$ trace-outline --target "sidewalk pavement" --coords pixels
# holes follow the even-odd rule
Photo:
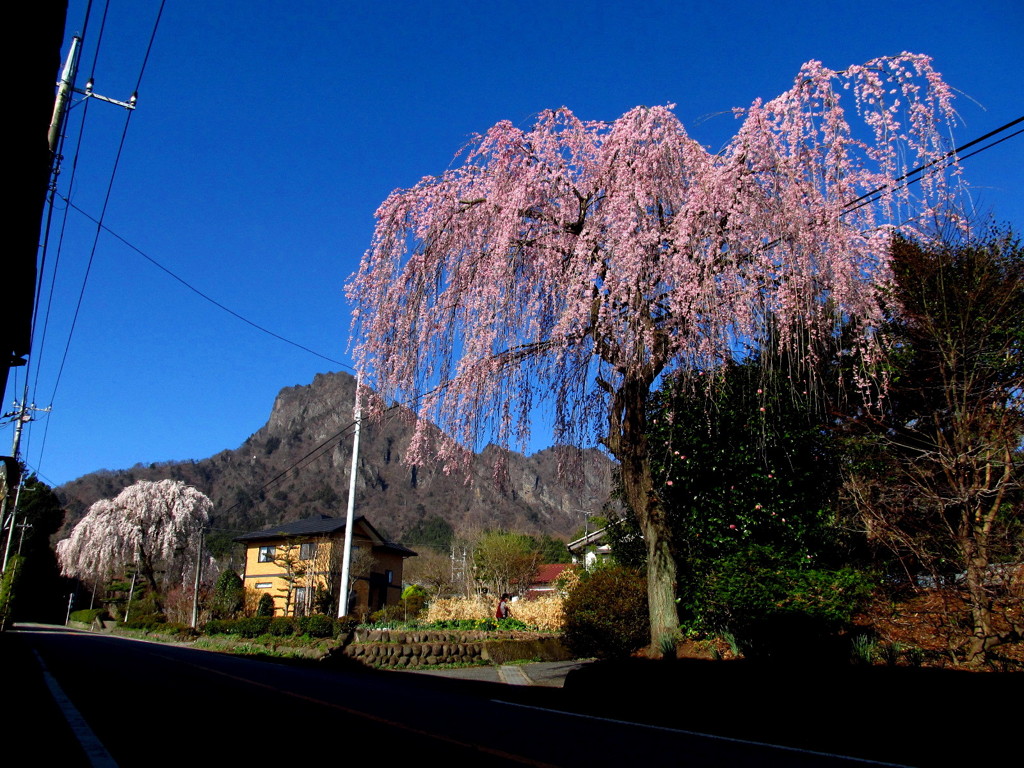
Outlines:
[[[414,673],[458,679],[479,681],[523,686],[562,687],[569,672],[589,664],[589,660],[580,661],[534,662],[521,664],[493,665],[484,665],[445,669],[420,668],[413,670],[406,670]]]

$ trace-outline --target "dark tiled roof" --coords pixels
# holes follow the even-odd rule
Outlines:
[[[344,529],[347,521],[343,518],[336,518],[324,515],[316,516],[278,525],[259,531],[247,533],[235,538],[236,542],[274,538],[286,538],[313,535],[328,535]],[[354,523],[358,523],[364,519],[361,515],[354,519]]]
[[[316,536],[329,536],[344,531],[347,520],[323,515],[318,515],[312,517],[277,525],[260,531],[250,532],[234,538],[236,542],[259,541]],[[372,525],[362,516],[355,516],[354,527],[360,524],[370,533],[371,540],[375,540],[374,549],[383,549],[407,557],[417,556],[417,553],[399,544],[384,540]]]
[[[374,548],[384,549],[403,556],[404,557],[418,556],[418,553],[399,544],[392,542],[385,542]]]

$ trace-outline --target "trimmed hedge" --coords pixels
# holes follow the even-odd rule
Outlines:
[[[564,607],[566,616],[564,639],[569,648],[579,656],[596,656],[600,658],[625,658],[649,643],[650,631],[646,582],[637,571],[619,566],[600,567],[584,575],[567,596]]]
[[[219,619],[208,621],[202,630],[209,635],[219,634],[232,635],[249,639],[265,635],[277,637],[298,636],[306,636],[316,638],[325,638],[337,636],[350,629],[347,622],[340,622],[322,614],[298,618],[286,617],[250,617],[238,619]]]
[[[78,622],[86,624],[91,624],[98,617],[102,619],[109,619],[109,616],[103,607],[98,609],[84,609],[72,612],[69,618],[72,621]]]

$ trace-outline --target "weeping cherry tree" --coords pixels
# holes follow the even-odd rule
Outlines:
[[[182,579],[189,568],[194,568],[203,530],[208,523],[212,502],[205,494],[179,481],[163,480],[158,482],[140,481],[120,492],[114,499],[96,501],[69,536],[57,544],[57,555],[64,575],[97,581],[122,571],[134,563],[150,585],[159,607],[163,587],[157,574],[162,572],[165,580]]]
[[[374,239],[346,290],[354,308],[353,330],[361,379],[388,401],[415,403],[419,425],[406,457],[411,463],[438,457],[453,469],[484,440],[526,446],[531,415],[544,398],[553,404],[555,443],[584,446],[597,435],[620,464],[623,493],[646,538],[652,641],[677,633],[676,568],[665,508],[650,471],[645,408],[652,386],[666,373],[693,375],[741,356],[771,337],[784,347],[799,338],[810,341],[788,355],[813,371],[815,350],[845,322],[859,329],[857,351],[867,372],[878,353],[879,291],[890,279],[886,253],[894,230],[924,236],[917,227],[956,193],[946,139],[953,120],[950,91],[925,56],[904,53],[837,72],[810,61],[783,95],[736,112],[739,129],[721,152],[711,153],[688,135],[669,107],[637,107],[611,123],[584,121],[565,108],[542,113],[529,130],[502,121],[470,143],[457,167],[391,194],[378,210]],[[925,163],[931,166],[912,188],[902,182],[904,175]],[[441,424],[453,439],[446,442],[428,428],[428,419]]]

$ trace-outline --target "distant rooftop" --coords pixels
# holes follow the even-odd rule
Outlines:
[[[325,515],[318,515],[287,523],[278,524],[259,531],[251,532],[235,537],[234,541],[242,541],[280,537],[286,537],[305,536],[319,534],[328,535],[344,529],[346,525],[346,520]],[[358,516],[354,519],[354,523],[365,521],[363,516]]]
[[[321,514],[288,523],[281,523],[262,530],[246,533],[234,538],[235,542],[264,541],[277,539],[304,538],[315,536],[331,536],[345,529],[347,520]],[[381,547],[406,557],[417,556],[417,553],[399,544],[385,540],[376,529],[361,515],[354,518],[354,525],[361,524],[369,533],[375,547]]]

